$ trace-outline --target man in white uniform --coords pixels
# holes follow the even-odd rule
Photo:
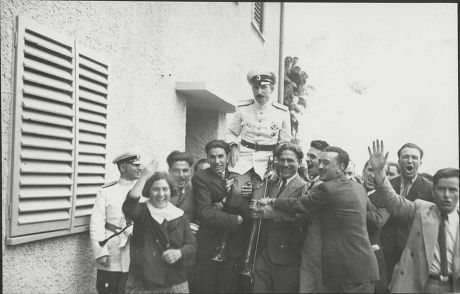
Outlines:
[[[102,241],[123,229],[127,225],[131,222],[126,220],[122,210],[122,206],[127,194],[139,177],[142,167],[140,163],[140,156],[133,152],[125,152],[114,159],[112,163],[117,164],[120,174],[118,181],[113,181],[102,186],[97,195],[93,209],[90,224],[90,235],[93,252],[96,260],[97,274],[96,289],[99,294],[116,294],[125,293],[125,287],[128,275],[130,258],[129,254],[129,237],[132,233],[132,226],[127,229],[119,235],[110,239],[105,245],[101,246],[98,242]]]
[[[235,183],[236,188],[232,196],[230,203],[231,206],[239,206],[242,198],[237,196],[242,192],[244,196],[246,191],[255,190],[260,186],[266,170],[269,157],[273,155],[273,150],[278,143],[285,143],[290,142],[291,136],[290,115],[287,107],[274,101],[271,97],[276,81],[276,76],[274,72],[267,69],[252,69],[247,75],[247,79],[252,88],[254,99],[245,100],[240,102],[236,108],[236,112],[226,132],[226,140],[231,146],[231,151],[229,171],[238,174]]]

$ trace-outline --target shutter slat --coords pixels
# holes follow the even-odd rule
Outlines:
[[[70,215],[69,212],[65,211],[48,211],[45,213],[37,213],[22,215],[20,215],[18,219],[18,223],[23,225],[26,224],[31,224],[45,222],[53,222],[61,220],[66,220],[70,219]],[[53,228],[47,227],[49,228],[38,227],[43,231],[53,230]],[[68,224],[66,225],[61,225],[56,227],[56,229],[59,229],[64,228],[68,226]]]
[[[90,112],[84,111],[85,110],[80,110],[80,114],[79,119],[102,124],[106,124],[106,122],[107,120],[105,115],[103,114],[98,114]]]
[[[104,174],[98,176],[96,175],[92,176],[84,175],[79,175],[77,181],[79,185],[86,184],[104,184]]]
[[[106,87],[108,86],[108,82],[106,78],[97,74],[94,73],[81,67],[79,73],[80,77],[84,77],[87,79],[92,80],[101,84],[105,85]]]
[[[44,150],[27,148],[23,148],[22,152],[21,153],[21,159],[31,159],[36,160],[53,161],[57,161],[61,162],[63,161],[68,162],[72,162],[73,159],[70,153],[68,152],[59,151],[55,150]]]
[[[84,55],[80,54],[79,65],[84,67],[89,68],[99,73],[103,76],[108,76],[108,70],[106,67],[102,66],[101,65],[86,58]]]
[[[54,103],[44,100],[36,99],[29,97],[24,97],[23,102],[23,107],[43,112],[45,112],[72,117],[74,116],[74,113],[72,109],[72,106],[62,104]]]
[[[59,126],[70,127],[68,128],[73,127],[73,120],[71,117],[51,116],[47,114],[36,112],[32,112],[25,110],[23,113],[22,117],[24,121],[36,122],[40,122]]]
[[[30,46],[26,46],[24,50],[24,54],[32,56],[37,57],[40,59],[68,69],[73,71],[73,67],[72,62],[63,58],[51,54]]]
[[[22,186],[19,192],[19,195],[20,199],[35,198],[45,198],[57,197],[61,198],[66,197],[71,197],[72,193],[70,189],[63,186],[35,187],[37,186]]]
[[[105,135],[107,132],[105,126],[100,125],[98,124],[94,124],[82,121],[81,121],[79,126],[80,130],[86,131],[88,132],[97,133]]]
[[[72,73],[59,68],[55,67],[33,60],[29,59],[25,59],[24,66],[26,68],[35,70],[40,72],[44,74],[48,74],[58,78],[64,79],[70,82],[73,82],[73,78]]]
[[[66,83],[62,81],[50,78],[33,72],[27,71],[28,72],[24,72],[23,78],[25,81],[32,82],[50,87],[63,91],[71,93],[72,91],[73,93],[73,87],[67,83]]]
[[[21,180],[20,181],[20,185],[38,185],[36,186],[45,185],[52,185],[67,186],[72,184],[73,182],[70,174],[66,176],[64,175],[37,175],[39,174],[32,175],[26,174],[22,174]]]
[[[42,135],[61,138],[67,138],[71,139],[73,138],[73,134],[71,129],[57,127],[49,125],[35,123],[25,122],[23,123],[22,132],[26,133],[38,135]]]
[[[92,155],[84,154],[80,154],[79,157],[79,163],[83,163],[100,164],[105,164],[105,157],[103,156]]]
[[[102,105],[94,103],[91,103],[85,100],[81,99],[80,101],[79,108],[80,109],[92,112],[100,113],[106,115],[107,113],[106,105]]]
[[[88,216],[90,216],[92,213],[92,207],[77,207],[76,214],[77,217]]]
[[[78,173],[81,174],[103,174],[105,173],[105,169],[104,166],[98,165],[93,165],[79,164],[78,169]]]
[[[96,195],[98,191],[101,187],[100,185],[79,185],[78,187],[77,185],[76,194],[79,195]]]
[[[32,162],[22,162],[21,167],[21,173],[39,173],[43,174],[43,173],[47,174],[53,172],[51,173],[71,174],[73,170],[71,166],[69,164],[61,163],[38,162],[30,161]]]
[[[71,95],[63,93],[58,91],[54,91],[50,89],[43,88],[32,84],[24,84],[23,91],[24,95],[30,95],[45,98],[47,99],[72,105],[74,102],[72,99]]]
[[[106,106],[107,104],[107,100],[105,96],[88,91],[84,89],[80,89],[79,92],[80,100],[83,99],[90,101],[92,101]]]
[[[107,89],[104,87],[95,83],[80,78],[79,81],[79,86],[80,88],[83,87],[87,89],[91,90],[104,95],[107,95]]]
[[[93,197],[88,197],[78,196],[76,200],[76,207],[78,208],[84,206],[93,206],[95,201],[95,196]],[[93,207],[89,208],[92,209],[92,208]],[[91,212],[90,213],[91,215]]]
[[[24,39],[28,42],[37,44],[39,46],[55,52],[59,54],[64,55],[70,58],[74,58],[73,57],[72,51],[65,47],[57,45],[57,44],[29,33],[26,33]]]
[[[104,155],[106,154],[106,150],[105,145],[88,144],[84,142],[81,142],[79,145],[79,152],[82,153],[88,153]]]
[[[57,138],[51,138],[35,136],[32,136],[28,134],[24,134],[22,138],[21,146],[34,147],[36,147],[46,149],[57,149],[71,151],[73,150],[73,146],[71,141],[69,140],[61,140]]]
[[[91,133],[81,132],[79,134],[79,142],[83,142],[99,144],[105,144],[106,142],[105,136]]]
[[[53,210],[61,210],[71,208],[71,204],[68,199],[35,199],[33,200],[26,200],[21,202],[19,206],[19,210],[21,213],[26,212],[48,211]]]

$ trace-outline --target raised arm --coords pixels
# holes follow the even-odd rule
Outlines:
[[[147,180],[157,171],[158,167],[158,160],[154,159],[146,165],[143,169],[139,178],[136,182],[133,187],[128,193],[122,207],[122,210],[126,217],[133,220],[137,220],[142,214],[139,204],[139,200],[142,195],[142,191]],[[149,195],[144,195],[145,197],[149,197]]]
[[[394,190],[386,176],[384,169],[387,162],[388,152],[384,153],[384,146],[383,141],[373,141],[373,148],[368,147],[368,150],[370,158],[370,163],[373,169],[376,186],[376,193],[375,202],[376,206],[381,206],[387,209],[390,214],[396,216],[400,219],[406,222],[411,222],[415,216],[416,210],[414,203],[399,195]]]

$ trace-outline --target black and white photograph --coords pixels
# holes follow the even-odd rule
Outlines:
[[[1,0],[2,257],[2,293],[10,294],[256,293],[460,293],[458,46],[458,3],[305,2],[80,1],[29,0]]]

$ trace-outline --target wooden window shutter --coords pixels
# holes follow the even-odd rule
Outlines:
[[[103,57],[75,44],[75,40],[61,36],[23,17],[17,17],[16,58],[14,117],[11,164],[11,180],[8,213],[9,224],[6,244],[11,245],[88,230],[90,217],[97,192],[105,180],[108,79],[108,63]]]
[[[75,109],[74,88],[75,84],[74,65],[74,41],[56,34],[25,19],[18,17],[16,41],[16,77],[14,111],[14,127],[11,166],[11,198],[9,210],[10,228],[9,236],[12,237],[66,229],[70,229],[73,196],[75,128]]]
[[[253,16],[254,20],[256,23],[260,32],[262,33],[263,31],[263,23],[264,7],[264,3],[262,2],[254,2],[253,11]]]
[[[76,45],[77,51],[76,66],[76,77],[77,85],[76,89],[77,105],[77,128],[76,179],[74,222],[73,227],[88,226],[97,192],[104,183],[105,179],[107,116],[108,76],[108,63],[104,58],[80,46]]]

